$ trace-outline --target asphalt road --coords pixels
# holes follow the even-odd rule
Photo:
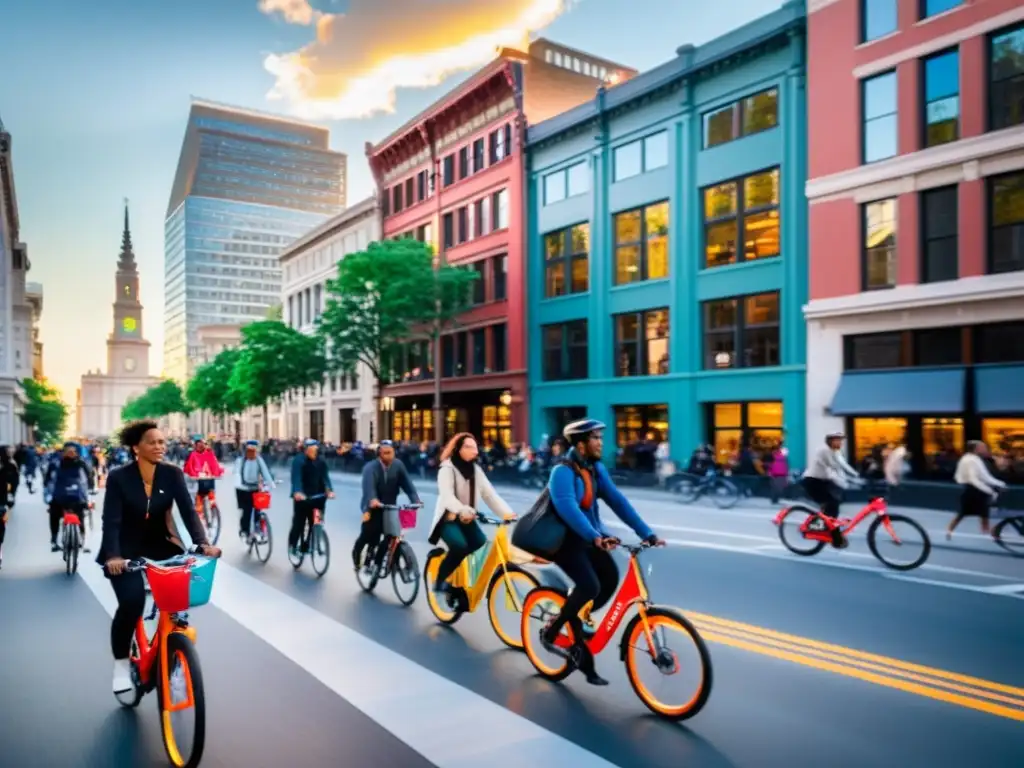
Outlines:
[[[1010,559],[969,528],[947,545],[940,533],[949,516],[913,511],[932,533],[936,548],[927,565],[906,575],[888,571],[875,561],[857,535],[851,548],[800,559],[782,550],[766,503],[724,512],[700,505],[685,507],[646,492],[632,493],[644,515],[671,546],[645,555],[653,600],[681,608],[699,626],[714,660],[714,689],[705,711],[681,726],[651,717],[632,691],[614,651],[597,659],[611,685],[597,690],[575,676],[558,686],[538,678],[526,658],[501,646],[481,611],[448,628],[438,625],[420,597],[411,609],[402,609],[385,583],[373,597],[359,591],[347,555],[358,528],[356,477],[335,476],[339,498],[328,505],[326,525],[334,548],[331,570],[318,580],[307,564],[297,573],[284,556],[291,507],[284,488],[274,494],[275,552],[266,566],[249,559],[235,536],[230,479],[220,483],[225,525],[213,602],[193,613],[206,683],[209,725],[204,766],[442,766],[688,766],[695,768],[1019,767],[1024,748],[1024,560]],[[85,565],[77,577],[65,577],[59,555],[50,554],[42,501],[22,491],[8,528],[0,592],[0,766],[37,768],[165,765],[154,702],[149,696],[136,711],[122,711],[111,696],[108,636],[113,594],[95,566]],[[423,561],[434,493],[423,487],[428,509],[408,538]],[[529,491],[501,489],[513,508],[524,511],[534,498]]]

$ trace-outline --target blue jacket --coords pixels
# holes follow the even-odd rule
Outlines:
[[[328,467],[323,458],[319,456],[311,462],[304,453],[298,453],[292,461],[291,472],[291,491],[292,495],[300,493],[308,497],[328,492],[333,490]],[[308,482],[309,476],[304,477],[303,469],[311,464],[313,472],[312,485]]]
[[[48,473],[46,484],[49,497],[52,503],[59,504],[84,504],[88,502],[88,492],[93,488],[94,482],[92,473],[87,464],[80,459],[67,463],[62,461],[51,467]]]
[[[548,485],[551,501],[557,513],[571,530],[585,541],[590,542],[597,538],[611,535],[603,525],[599,513],[598,499],[605,501],[613,512],[642,539],[654,535],[622,493],[618,490],[601,462],[584,462],[573,449],[566,458],[591,471],[594,478],[594,500],[590,509],[582,509],[581,504],[584,498],[585,490],[583,481],[569,465],[557,464],[551,473]]]

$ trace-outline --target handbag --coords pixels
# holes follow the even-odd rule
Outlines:
[[[518,521],[513,532],[511,542],[513,546],[536,557],[551,560],[563,546],[568,529],[555,510],[551,501],[549,489],[545,488],[531,508]]]

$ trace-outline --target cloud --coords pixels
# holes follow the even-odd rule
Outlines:
[[[299,25],[310,25],[323,14],[312,8],[307,0],[260,0],[259,9],[262,13],[270,15],[276,12],[281,14],[286,22]]]
[[[308,25],[316,22],[316,40],[296,52],[268,55],[263,65],[277,80],[267,98],[287,102],[292,112],[307,119],[337,119],[360,118],[394,110],[398,88],[424,88],[435,86],[452,74],[480,67],[493,59],[499,47],[524,48],[531,33],[544,28],[562,14],[574,0],[350,0],[347,14],[319,14],[310,8]],[[261,0],[261,10],[270,7],[298,19],[300,5],[307,6],[304,0]]]

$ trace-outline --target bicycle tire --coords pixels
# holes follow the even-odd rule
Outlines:
[[[800,541],[807,542],[810,546],[799,547],[787,540],[785,532],[784,521],[793,513],[809,516],[817,515],[821,513],[803,504],[794,504],[786,509],[784,513],[779,517],[778,530],[780,541],[786,549],[795,554],[806,557],[816,555],[825,548],[826,542],[808,539],[801,535]]]
[[[254,539],[253,546],[255,550],[257,558],[260,563],[265,564],[269,561],[273,548],[272,528],[268,517],[265,513],[261,512],[257,514],[255,522],[265,539],[262,545],[258,540]]]
[[[69,557],[69,574],[73,575],[77,573],[79,557],[79,554],[82,544],[80,532],[77,526],[73,526],[71,532],[71,547]]]
[[[423,581],[426,585],[426,591],[428,607],[436,619],[440,622],[447,625],[453,625],[462,617],[463,613],[457,602],[454,606],[449,603],[447,611],[439,601],[439,596],[433,588],[440,563],[448,552],[442,548],[435,548],[429,552],[424,566]]]
[[[673,493],[679,502],[687,504],[692,503],[700,496],[699,483],[690,477],[682,477],[675,481],[671,487]]]
[[[1006,517],[999,521],[993,529],[993,536],[999,546],[1012,555],[1019,557],[1024,557],[1024,546],[1018,546],[1008,543],[1003,537],[1003,533],[1007,526],[1010,526],[1022,536],[1022,542],[1024,542],[1024,516],[1018,515]]]
[[[698,689],[690,701],[680,707],[672,707],[660,706],[646,690],[645,686],[639,681],[636,636],[645,634],[644,622],[639,614],[633,617],[623,633],[621,649],[627,675],[635,694],[650,711],[663,718],[678,722],[690,719],[701,711],[709,699],[713,683],[713,671],[711,659],[705,643],[694,625],[679,610],[658,606],[652,606],[646,611],[649,622],[653,623],[662,620],[668,623],[674,623],[688,635],[697,649],[701,665],[701,679]],[[650,655],[645,655],[643,660],[650,662]]]
[[[501,627],[496,615],[496,607],[499,600],[506,599],[507,592],[514,592],[523,606],[527,593],[540,586],[540,582],[534,575],[517,565],[510,563],[505,566],[504,573],[500,567],[495,573],[488,588],[487,598],[488,604],[488,616],[493,630],[499,639],[507,646],[516,650],[522,650],[523,646],[521,631],[522,623],[520,617],[520,632],[517,638],[507,635]],[[518,580],[525,581],[531,585],[520,595],[519,590],[514,590],[510,583]]]
[[[738,486],[732,481],[719,478],[712,485],[710,491],[713,503],[720,509],[729,509],[735,506],[738,502],[740,498],[740,494]],[[729,491],[728,495],[724,498],[715,492],[719,488],[724,488]]]
[[[380,569],[375,565],[368,571],[368,563],[376,560],[376,547],[372,547],[368,545],[364,547],[359,559],[360,564],[356,571],[356,576],[357,582],[363,591],[370,593],[374,592],[376,586],[379,580],[379,573]]]
[[[394,556],[394,562],[391,569],[391,576],[393,589],[397,598],[402,605],[408,607],[414,603],[419,592],[421,580],[417,558],[411,546],[406,541],[400,541]],[[399,583],[403,573],[410,573],[415,584],[411,595],[408,599],[403,597],[399,590]],[[405,567],[401,567],[404,559]]]
[[[547,600],[557,605],[560,610],[564,605],[567,595],[563,590],[541,586],[530,591],[524,600],[523,610],[521,620],[521,636],[523,644],[523,650],[539,675],[552,682],[559,682],[565,679],[575,670],[575,666],[567,658],[562,660],[561,665],[552,667],[547,666],[537,657],[536,647],[540,642],[540,636],[534,633],[530,623],[531,616],[539,603],[543,600]],[[564,631],[572,638],[572,628],[566,623]]]
[[[310,541],[310,556],[311,564],[315,573],[320,577],[324,576],[329,568],[330,562],[330,547],[328,535],[322,525],[314,525],[312,531]],[[318,554],[322,560],[318,559]]]
[[[144,693],[141,683],[141,677],[139,672],[137,659],[139,658],[140,654],[137,642],[133,634],[131,643],[129,657],[130,673],[134,688],[130,691],[114,694],[115,698],[123,708],[130,709],[137,707],[143,698]]]
[[[170,763],[178,768],[197,768],[201,761],[205,745],[205,697],[202,672],[199,663],[198,654],[191,640],[183,632],[171,632],[167,637],[167,656],[169,660],[179,655],[183,658],[188,670],[188,678],[191,683],[193,702],[195,713],[195,731],[193,747],[187,759],[181,754],[174,736],[169,713],[161,711],[161,728],[165,750]],[[170,669],[163,669],[160,678],[160,688],[168,682]],[[158,693],[160,704],[158,708],[162,710],[163,695],[161,689]]]
[[[888,514],[889,522],[896,521],[907,524],[921,535],[923,543],[921,555],[910,564],[895,564],[885,559],[880,553],[876,541],[877,534],[883,520],[882,516],[876,516],[870,525],[867,532],[867,541],[870,551],[882,564],[891,569],[899,571],[907,571],[915,569],[924,563],[929,557],[931,550],[930,538],[924,528],[914,520],[906,516],[895,514]]]
[[[303,564],[305,557],[305,553],[303,549],[303,542],[311,542],[311,534],[310,527],[307,522],[304,526],[302,536],[300,537],[296,551],[293,552],[293,548],[289,546],[288,553],[288,560],[295,570],[299,570]]]
[[[210,535],[211,544],[216,545],[220,537],[222,528],[220,511],[218,505],[214,502],[209,503],[209,519],[210,525],[207,526],[207,531]]]

